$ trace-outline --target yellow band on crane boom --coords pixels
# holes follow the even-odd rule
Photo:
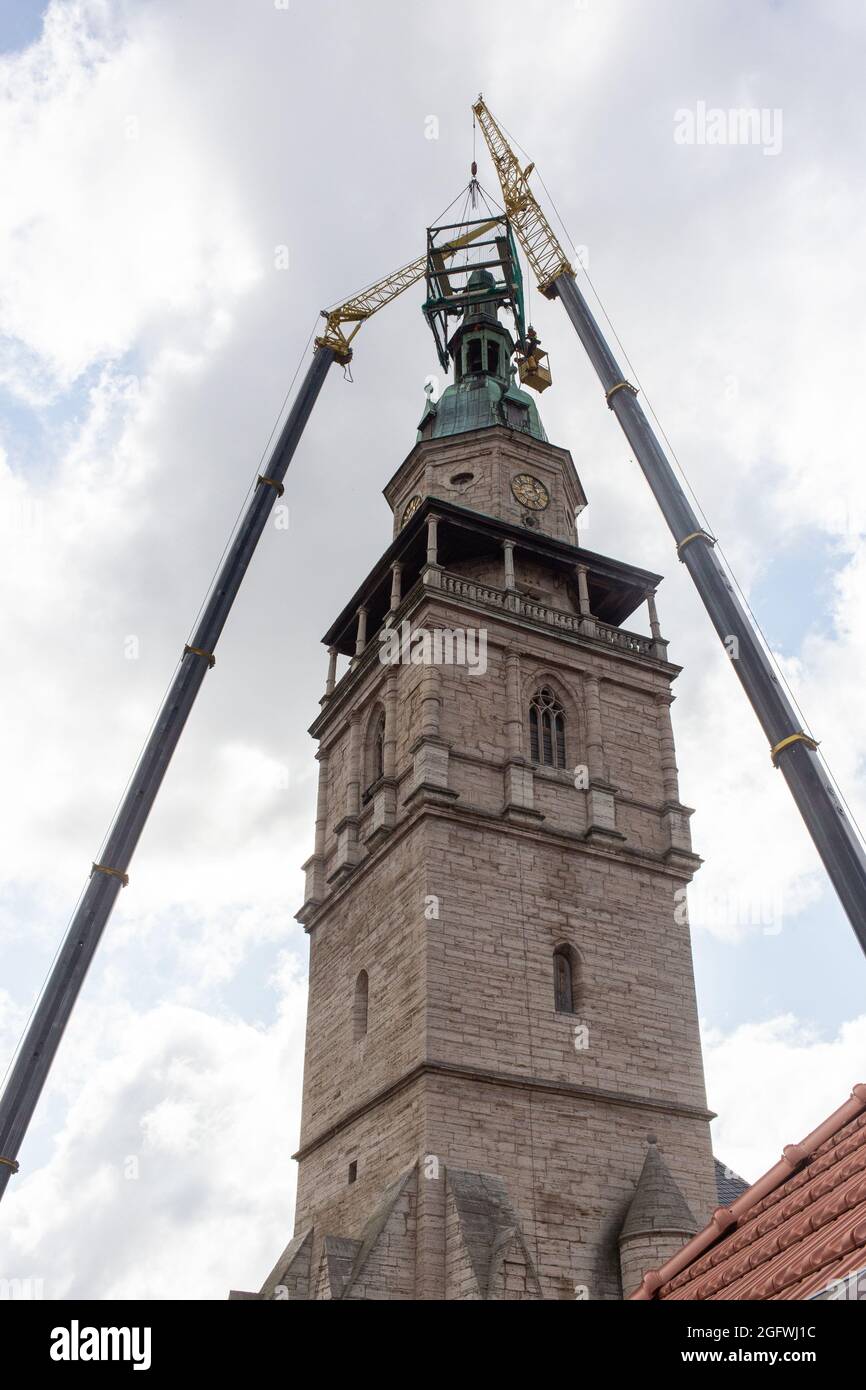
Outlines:
[[[270,486],[276,491],[278,497],[282,497],[285,490],[283,484],[277,480],[262,475],[258,475],[257,480],[257,486],[261,484]]]
[[[106,875],[116,877],[120,879],[123,887],[127,886],[129,882],[129,877],[127,873],[112,867],[98,863],[93,863],[91,873],[98,871]]]
[[[573,267],[528,184],[529,177],[534,167],[532,163],[522,168],[508,141],[480,95],[472,109],[482,131],[498,175],[505,209],[523,246],[528,261],[537,278],[539,291],[549,298],[555,297],[554,282],[561,274],[573,274]]]
[[[18,1172],[20,1166],[17,1160],[11,1159],[1,1156],[0,1157],[0,1164],[10,1167],[13,1173],[13,1174]]]
[[[716,542],[714,537],[703,530],[696,530],[685,537],[677,544],[676,548],[678,557],[682,560],[682,552],[688,544],[697,539],[702,539],[708,542],[709,545],[714,546]]]
[[[605,398],[609,409],[612,408],[611,402],[614,395],[622,389],[626,389],[636,396],[638,390],[633,384],[626,380],[620,380],[605,393]]]
[[[778,767],[778,754],[787,747],[799,742],[803,742],[813,751],[817,750],[818,746],[818,742],[808,735],[801,731],[799,731],[788,736],[777,743],[771,750],[771,759],[775,767]]]
[[[208,659],[208,667],[212,669],[215,664],[216,658],[214,653],[185,643],[184,650],[184,655],[188,653],[194,654]]]

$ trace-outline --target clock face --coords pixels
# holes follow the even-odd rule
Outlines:
[[[402,523],[404,525],[408,522],[420,506],[422,501],[421,495],[416,494],[408,502],[403,512]]]
[[[538,511],[544,510],[549,505],[550,499],[549,494],[543,483],[531,474],[517,474],[511,481],[511,489],[515,497],[521,505],[531,510]]]

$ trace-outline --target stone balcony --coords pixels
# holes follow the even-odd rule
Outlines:
[[[668,664],[667,641],[603,622],[592,616],[579,614],[534,600],[514,589],[501,588],[435,567],[427,567],[402,598],[398,607],[385,615],[385,621],[365,634],[364,646],[350,661],[345,670],[326,691],[325,700],[338,693],[342,696],[350,685],[375,661],[379,646],[378,635],[387,624],[396,628],[411,614],[425,593],[452,597],[482,611],[512,615],[540,629],[569,633],[583,640],[600,643],[630,656]]]

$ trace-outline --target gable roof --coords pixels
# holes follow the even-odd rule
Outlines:
[[[710,1223],[659,1270],[649,1272],[631,1298],[635,1300],[800,1300],[812,1297],[866,1262],[866,1085],[856,1085],[850,1099],[799,1144],[786,1146],[780,1161],[728,1206],[718,1208]]]

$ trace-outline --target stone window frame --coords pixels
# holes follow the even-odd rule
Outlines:
[[[527,735],[529,747],[529,759],[534,767],[563,771],[569,767],[568,752],[569,745],[568,716],[565,704],[555,688],[547,681],[539,683],[530,700],[527,715]],[[544,724],[547,719],[550,724],[550,742],[551,760],[545,758],[545,731]],[[534,738],[534,724],[537,724],[537,734]]]
[[[580,954],[570,942],[559,941],[552,952],[553,976],[554,1011],[559,1016],[575,1017],[578,1013],[582,990],[582,962]],[[567,982],[564,986],[567,991],[568,998],[563,992],[563,983],[560,978],[559,964],[561,960],[567,965]],[[567,1003],[569,1007],[562,1007]]]
[[[381,701],[376,701],[370,713],[367,722],[363,746],[363,756],[364,772],[363,776],[364,800],[367,801],[384,776],[384,746],[386,737],[387,721],[385,708]]]
[[[537,665],[528,663],[521,673],[521,746],[527,763],[536,777],[565,786],[574,787],[574,767],[586,761],[586,736],[585,697],[581,685],[581,677],[585,672],[571,668],[564,669],[557,664],[540,661]],[[566,766],[562,767],[532,762],[529,711],[534,695],[545,685],[551,689],[565,712],[566,734]]]

